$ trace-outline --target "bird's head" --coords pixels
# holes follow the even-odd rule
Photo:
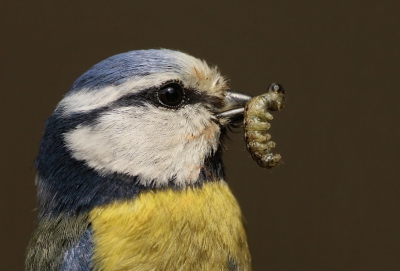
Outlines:
[[[209,175],[224,175],[220,157],[220,139],[223,127],[241,119],[244,105],[250,96],[230,91],[225,80],[216,68],[209,67],[205,62],[183,53],[169,50],[143,50],[120,54],[109,58],[95,65],[80,77],[57,107],[55,111],[48,121],[38,156],[38,176],[39,190],[47,199],[61,190],[66,191],[72,186],[86,187],[87,182],[96,187],[96,178],[107,187],[107,179],[109,184],[123,182],[123,186],[164,187],[171,185],[182,187],[195,184]]]

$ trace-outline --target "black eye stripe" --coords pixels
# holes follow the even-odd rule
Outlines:
[[[138,106],[136,107],[144,106],[150,104],[156,107],[167,107],[170,109],[179,110],[182,106],[192,104],[204,103],[206,105],[220,106],[223,102],[223,97],[220,98],[212,95],[208,95],[195,89],[182,87],[184,94],[182,102],[177,106],[166,106],[161,103],[158,96],[160,89],[161,89],[171,84],[179,84],[180,86],[184,85],[177,81],[168,81],[158,87],[155,87],[142,90],[143,91],[128,94],[120,98],[106,106],[102,107],[102,109],[96,109],[104,112],[113,108],[133,106]]]

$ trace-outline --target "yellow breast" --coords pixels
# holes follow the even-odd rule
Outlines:
[[[90,219],[92,223],[94,248],[93,262],[96,270],[133,270],[137,271],[158,270],[168,271],[187,270],[237,270],[244,271],[251,270],[249,253],[240,208],[225,182],[212,182],[197,188],[189,188],[185,190],[175,190],[169,189],[145,192],[133,200],[115,203],[105,206],[95,208],[90,214]]]

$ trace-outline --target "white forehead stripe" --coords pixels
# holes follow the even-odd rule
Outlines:
[[[141,78],[142,79],[131,80],[117,86],[107,86],[97,90],[91,90],[83,89],[72,93],[68,95],[61,101],[57,107],[57,110],[61,110],[65,116],[74,113],[81,113],[93,110],[107,105],[130,93],[134,93],[138,91],[159,85],[166,81],[170,80],[179,79],[174,73],[166,73],[164,74],[151,75]]]

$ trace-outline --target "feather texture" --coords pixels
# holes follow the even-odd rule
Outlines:
[[[222,160],[222,138],[227,128],[220,122],[216,113],[224,109],[228,85],[216,68],[209,67],[205,62],[183,53],[169,50],[146,50],[129,52],[111,57],[95,65],[78,79],[47,121],[37,159],[37,178],[39,209],[38,227],[34,233],[27,252],[26,271],[129,271],[155,271],[198,270],[247,271],[251,270],[249,253],[240,208],[224,180],[225,175]],[[169,106],[161,101],[162,93],[170,85],[178,86],[180,100],[176,106]]]
[[[250,258],[240,208],[225,182],[218,181],[205,184],[201,187],[189,188],[182,190],[167,189],[160,191],[143,193],[133,201],[116,202],[111,204],[95,208],[90,214],[93,230],[94,254],[94,270],[105,271],[122,270],[148,271],[152,270],[197,271],[209,271],[213,270],[230,271],[234,265],[236,271],[251,271]]]

